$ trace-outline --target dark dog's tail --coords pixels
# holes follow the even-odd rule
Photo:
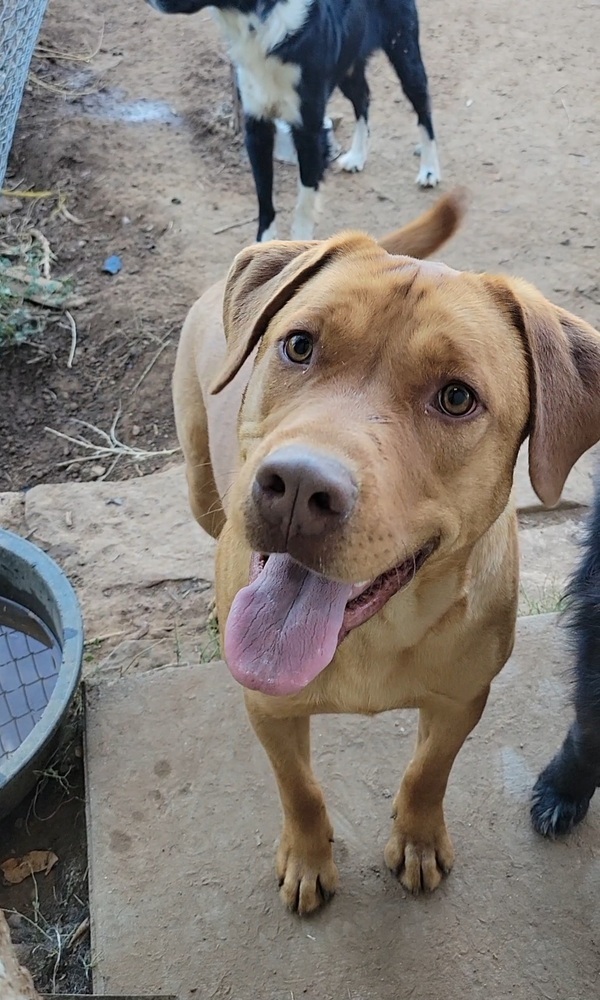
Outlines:
[[[467,204],[466,191],[462,188],[456,188],[436,202],[433,207],[412,222],[380,239],[379,244],[391,254],[410,256],[419,259],[427,258],[445,243],[458,229],[466,212]]]
[[[597,481],[594,501],[583,544],[583,557],[568,586],[566,619],[574,641],[575,664],[573,672],[575,719],[558,753],[540,775],[533,791],[531,814],[534,827],[545,836],[554,836],[566,832],[583,819],[595,790],[600,783],[600,476]]]

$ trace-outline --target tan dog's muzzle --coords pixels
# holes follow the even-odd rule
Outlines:
[[[254,477],[247,513],[255,548],[262,552],[285,552],[312,561],[311,552],[320,545],[325,537],[339,530],[351,515],[356,502],[358,488],[351,470],[340,460],[322,452],[297,445],[290,445],[276,450],[261,462]]]

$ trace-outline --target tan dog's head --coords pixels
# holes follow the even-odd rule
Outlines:
[[[526,282],[463,272],[392,253],[365,234],[347,233],[317,244],[277,243],[253,246],[239,254],[228,278],[224,311],[229,357],[213,392],[227,384],[256,345],[260,346],[239,416],[240,469],[230,499],[231,523],[255,551],[251,584],[236,597],[226,632],[225,647],[229,665],[242,684],[285,695],[305,686],[331,660],[342,636],[374,614],[427,563],[432,566],[471,546],[493,524],[508,503],[517,452],[526,435],[530,434],[530,475],[541,501],[556,504],[569,471],[580,455],[600,438],[600,335],[581,320],[552,305]],[[275,638],[296,628],[276,670],[247,663],[257,655],[248,636],[248,623],[260,619],[266,636],[262,656],[272,661]]]

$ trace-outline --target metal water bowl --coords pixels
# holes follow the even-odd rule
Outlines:
[[[82,615],[77,597],[67,578],[53,560],[33,544],[10,532],[0,529],[0,600],[13,602],[37,617],[56,641],[58,665],[51,693],[37,720],[16,748],[0,755],[0,818],[6,815],[20,803],[32,788],[56,746],[61,724],[65,718],[79,683],[81,673],[84,641]],[[32,678],[24,678],[20,689],[19,673],[10,666],[0,664],[0,696],[3,700],[3,718],[13,710],[9,706],[20,700],[27,704],[27,687],[29,683],[41,690],[44,686],[43,677],[35,677],[35,654],[27,652],[27,668]],[[9,675],[12,701],[3,693],[2,672],[6,680]]]

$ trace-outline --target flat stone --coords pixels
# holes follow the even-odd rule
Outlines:
[[[593,495],[593,484],[594,476],[600,473],[600,446],[596,446],[584,454],[572,470],[566,482],[558,508],[584,506],[589,506]],[[536,495],[529,479],[528,460],[528,441],[520,450],[515,470],[513,494],[517,508],[520,512],[543,510],[544,506]]]
[[[33,541],[55,558],[74,584],[83,607],[87,640],[102,642],[106,650],[120,641],[138,638],[145,631],[149,638],[158,638],[166,626],[197,629],[205,621],[213,584],[214,543],[195,523],[189,510],[183,466],[177,466],[156,474],[120,482],[43,485],[32,489],[26,494],[25,513],[27,526]]]
[[[411,752],[417,714],[401,711],[370,720],[347,717],[319,717],[312,721],[316,766],[323,783],[335,828],[342,887],[332,903],[313,919],[301,920],[283,910],[277,896],[272,857],[281,819],[273,775],[245,716],[241,692],[222,663],[160,670],[88,686],[86,750],[94,987],[101,994],[172,993],[181,998],[213,997],[240,1000],[347,1000],[459,1000],[591,997],[597,988],[597,942],[600,935],[600,825],[597,803],[581,828],[565,842],[545,843],[529,826],[528,803],[532,782],[559,743],[569,720],[562,635],[552,615],[521,620],[515,654],[496,681],[484,718],[459,755],[447,795],[447,817],[457,851],[455,871],[431,897],[412,899],[385,869],[382,852],[389,828],[390,800]]]
[[[559,513],[547,512],[534,516],[528,515],[522,516],[519,535],[520,567],[519,611],[523,616],[560,610],[567,583],[581,556],[580,544],[584,529],[584,519],[578,509]]]
[[[2,492],[0,495],[0,528],[19,534],[25,534],[24,520],[25,518],[25,494],[21,492]]]
[[[218,636],[214,630],[203,628],[197,628],[194,634],[183,635],[179,629],[172,629],[161,638],[132,639],[121,642],[105,657],[95,664],[86,672],[89,679],[97,680],[101,676],[105,678],[129,675],[145,670],[154,670],[167,667],[195,666],[218,659],[220,654]]]

